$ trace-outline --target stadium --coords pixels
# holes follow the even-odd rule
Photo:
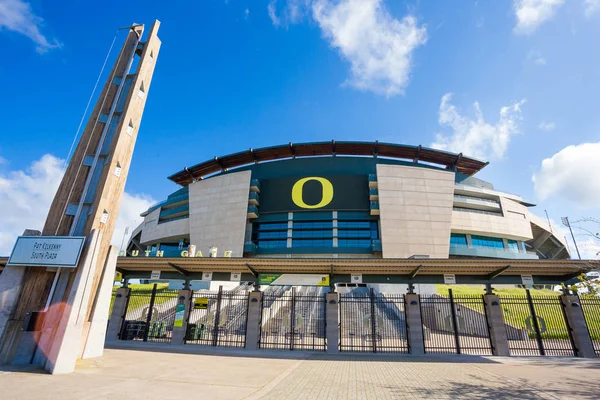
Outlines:
[[[488,163],[464,156],[418,146],[382,143],[332,142],[293,144],[250,150],[213,159],[184,169],[168,178],[183,187],[143,213],[144,221],[133,233],[126,252],[154,256],[158,252],[165,257],[177,257],[191,245],[206,257],[211,247],[232,257],[407,258],[565,259],[570,256],[563,238],[554,235],[548,223],[530,211],[535,205],[518,196],[496,190],[493,184],[474,177]]]
[[[564,239],[554,234],[548,223],[530,211],[535,205],[517,195],[496,190],[492,183],[474,177],[488,163],[466,156],[418,146],[372,142],[330,142],[282,145],[245,151],[213,159],[183,169],[168,178],[182,187],[141,214],[145,219],[134,231],[116,266],[126,285],[117,290],[107,336],[107,344],[122,340],[286,350],[431,353],[584,355],[574,343],[580,341],[571,332],[569,317],[561,310],[577,298],[546,290],[540,299],[521,289],[518,296],[504,298],[493,293],[493,288],[523,286],[533,288],[553,287],[585,272],[588,265],[571,259]],[[473,292],[462,295],[438,284],[480,285]]]

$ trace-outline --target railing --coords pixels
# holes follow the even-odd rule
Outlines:
[[[580,298],[580,302],[587,325],[589,334],[592,341],[595,353],[597,357],[600,357],[600,297],[596,296],[582,295]]]

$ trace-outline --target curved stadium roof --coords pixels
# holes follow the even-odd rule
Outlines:
[[[215,157],[211,160],[186,168],[170,176],[169,179],[180,185],[184,186],[213,174],[225,171],[229,169],[260,162],[292,158],[334,155],[369,156],[408,160],[415,162],[421,161],[434,164],[469,175],[474,175],[489,163],[483,161],[457,154],[419,146],[413,146],[397,144],[373,142],[351,142],[347,141],[337,142],[333,140],[329,142],[316,142],[281,145],[249,150],[220,157]]]

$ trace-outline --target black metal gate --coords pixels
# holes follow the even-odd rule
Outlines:
[[[559,296],[532,296],[528,289],[525,296],[501,296],[500,300],[503,311],[504,319],[511,355],[552,355],[571,356],[575,355],[571,331],[564,313],[563,305]]]
[[[593,345],[596,356],[600,357],[600,297],[595,297],[582,295],[580,297],[580,301],[589,332]]]
[[[154,342],[163,342],[170,343],[172,334],[178,297],[178,290],[169,290],[165,284],[160,287],[155,283],[151,289],[139,288],[132,288],[128,297],[126,309],[119,337],[122,340],[138,340]]]
[[[340,351],[377,352],[392,352],[407,353],[408,349],[406,315],[405,308],[405,300],[403,294],[391,294],[375,293],[373,289],[364,289],[340,295]]]
[[[221,286],[218,292],[200,291],[194,292],[191,299],[190,310],[188,317],[185,343],[211,346],[234,347],[245,347],[249,294],[245,287],[239,287],[231,291],[224,292]]]
[[[263,293],[263,306],[259,347],[263,349],[277,349],[326,351],[326,298],[320,287],[301,287],[297,289],[293,287],[282,287],[277,289]]]
[[[426,353],[480,354],[484,355],[493,353],[483,296],[463,295],[455,296],[450,288],[448,297],[440,295],[421,295],[421,312],[423,327],[423,336]]]

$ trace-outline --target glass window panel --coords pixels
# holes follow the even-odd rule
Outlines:
[[[478,247],[495,248],[504,249],[503,239],[499,238],[480,236],[472,235],[472,243],[474,247]]]
[[[451,234],[450,243],[452,247],[467,247],[467,242],[466,235],[464,234],[453,234],[455,233]]]
[[[320,248],[327,247],[325,248],[333,247],[333,239],[304,239],[298,240],[296,239],[292,241],[292,247],[301,248]]]
[[[265,241],[259,241],[258,243],[258,247],[261,248],[286,248],[287,246],[287,240],[269,240]]]
[[[338,247],[345,248],[370,248],[371,246],[371,240],[369,239],[339,239],[338,242]]]

